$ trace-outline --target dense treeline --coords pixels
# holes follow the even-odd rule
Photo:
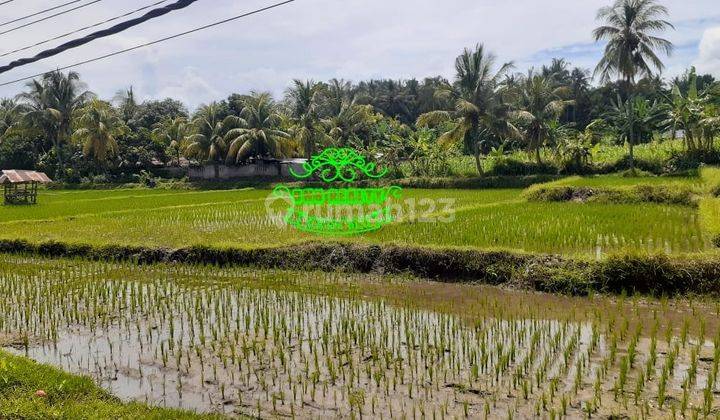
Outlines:
[[[696,75],[694,68],[670,81],[659,77],[664,65],[658,55],[672,52],[672,43],[656,35],[673,27],[665,18],[667,10],[653,0],[621,0],[597,13],[601,24],[593,33],[597,41],[607,40],[605,53],[594,71],[575,67],[560,57],[539,68],[523,72],[511,63],[499,63],[483,44],[465,50],[456,58],[454,80],[432,77],[421,80],[372,80],[356,83],[335,79],[325,82],[294,80],[283,98],[274,98],[268,93],[233,94],[223,100],[204,105],[190,113],[185,105],[173,99],[138,102],[131,87],[111,100],[101,100],[87,90],[77,73],[51,73],[29,83],[23,93],[0,102],[0,168],[37,168],[70,182],[86,179],[127,180],[147,169],[184,162],[243,164],[258,158],[307,157],[325,146],[351,146],[386,162],[406,162],[404,176],[453,176],[450,161],[461,155],[473,156],[477,172],[486,172],[486,157],[505,159],[505,166],[521,166],[517,173],[589,171],[591,150],[599,144],[627,145],[627,156],[617,167],[634,168],[636,145],[680,136],[684,145],[683,158],[694,163],[718,160],[715,141],[720,129],[720,84],[710,75]]]

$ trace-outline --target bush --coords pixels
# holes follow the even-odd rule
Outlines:
[[[659,175],[667,172],[664,161],[660,159],[650,159],[636,158],[633,165],[628,155],[623,158],[611,163],[607,163],[596,166],[595,173],[600,174],[604,174],[634,170],[638,170],[652,174]]]
[[[664,170],[671,173],[689,170],[698,169],[703,164],[720,164],[720,152],[715,150],[710,151],[700,150],[695,151],[675,151],[666,162]]]
[[[546,175],[551,174],[557,175],[560,172],[558,167],[550,163],[545,162],[539,163],[524,161],[512,158],[503,157],[494,161],[488,174],[493,175],[516,176],[522,176],[542,174]]]
[[[15,136],[11,136],[0,140],[0,169],[35,169],[37,163],[34,154],[34,146],[32,142]]]
[[[686,186],[672,185],[645,185],[641,184],[630,187],[604,188],[580,186],[538,186],[530,189],[523,194],[528,201],[545,202],[564,202],[568,201],[589,202],[622,204],[643,203],[673,204],[691,206],[697,206],[699,198],[692,189]]]
[[[715,295],[720,294],[720,264],[716,257],[700,257],[675,259],[662,255],[624,255],[622,256],[612,256],[595,264],[591,269],[590,274],[596,283],[595,287],[598,291],[608,293],[618,293],[625,292],[659,295],[671,295],[693,293]]]
[[[555,181],[562,177],[555,175],[529,175],[527,176],[490,176],[467,178],[408,178],[390,181],[388,183],[408,188],[439,189],[471,189],[514,188],[526,188],[532,185]]]
[[[717,256],[687,257],[672,258],[662,255],[629,255],[611,256],[599,262],[565,259],[558,256],[525,254],[497,251],[429,248],[388,245],[369,245],[323,242],[275,248],[247,249],[199,246],[172,250],[156,248],[121,246],[95,246],[54,242],[35,244],[19,240],[0,240],[0,252],[6,253],[38,255],[48,257],[64,257],[111,261],[133,261],[139,264],[168,263],[203,264],[220,266],[237,265],[276,269],[311,270],[389,274],[405,274],[446,282],[475,282],[497,285],[505,285],[541,291],[581,295],[594,291],[609,293],[629,292],[658,295],[668,295],[693,293],[720,296],[720,260]]]

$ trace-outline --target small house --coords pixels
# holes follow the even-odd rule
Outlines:
[[[37,203],[37,193],[39,184],[45,184],[53,182],[45,173],[25,170],[2,170],[0,177],[0,183],[4,188],[4,203],[7,205],[29,205]]]

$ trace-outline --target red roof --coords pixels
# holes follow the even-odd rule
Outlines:
[[[4,184],[11,183],[11,184],[35,182],[42,183],[51,183],[52,181],[45,173],[25,170],[2,170],[2,175],[0,175],[0,184]]]

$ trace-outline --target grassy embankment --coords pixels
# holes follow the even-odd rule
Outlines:
[[[89,378],[69,374],[52,367],[36,363],[28,359],[11,355],[0,350],[0,418],[9,419],[48,419],[53,418],[76,419],[134,419],[138,418],[149,419],[191,419],[201,417],[184,411],[154,408],[138,403],[124,403],[101,389]]]

